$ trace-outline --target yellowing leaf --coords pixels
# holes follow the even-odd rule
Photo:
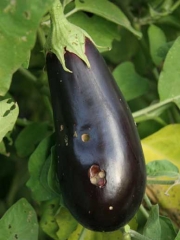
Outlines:
[[[145,157],[146,163],[150,162],[154,160],[159,160],[166,159],[170,161],[176,165],[180,170],[180,124],[173,124],[165,127],[153,134],[142,140],[142,145]],[[150,198],[155,202],[159,203],[161,211],[165,212],[179,227],[180,225],[180,185],[175,186],[168,191],[168,195],[165,194],[170,186],[168,185],[151,185],[147,187],[147,193]]]
[[[180,124],[173,124],[165,127],[153,134],[142,140],[142,145],[145,157],[146,162],[149,162],[155,160],[160,160],[165,159],[169,160],[176,165],[180,170]]]

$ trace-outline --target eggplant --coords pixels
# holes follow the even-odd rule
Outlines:
[[[48,52],[46,56],[47,71],[51,95],[54,118],[56,138],[57,162],[57,172],[64,204],[69,210],[76,220],[86,228],[96,231],[113,231],[127,224],[135,214],[141,204],[145,189],[146,179],[145,161],[136,127],[130,111],[126,102],[103,58],[94,45],[87,37],[85,43],[85,52],[90,64],[90,69],[76,54],[66,51],[64,55],[66,67],[73,72],[65,71],[57,57],[54,53]]]

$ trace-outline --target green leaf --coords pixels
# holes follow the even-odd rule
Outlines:
[[[161,240],[171,240],[175,238],[176,236],[176,231],[175,233],[174,227],[170,219],[166,217],[162,216],[160,216],[159,221],[160,219],[161,229]]]
[[[34,210],[30,204],[25,200],[27,199],[22,198],[11,207],[4,215],[0,220],[0,240],[13,240],[17,239],[22,240],[24,239],[29,240],[38,240],[38,226],[36,214]]]
[[[41,141],[41,142],[33,153],[30,157],[29,162],[29,166],[28,166],[30,174],[30,178],[27,183],[27,186],[31,189],[33,198],[38,201],[45,201],[51,199],[52,199],[52,193],[48,191],[46,187],[42,185],[40,177],[41,178],[42,177],[41,174],[43,168],[46,161],[46,160],[50,154],[51,148],[53,144],[54,146],[53,137],[54,136],[50,136]]]
[[[53,0],[33,0],[29,1],[19,0],[14,1],[0,1],[0,18],[1,40],[1,59],[3,59],[0,64],[0,95],[3,96],[8,90],[10,86],[12,74],[26,61],[28,52],[32,49],[35,41],[36,36],[36,32],[41,18],[44,14],[49,8]]]
[[[156,240],[160,240],[161,238],[161,227],[159,219],[159,209],[158,205],[154,205],[156,206],[153,206],[150,212],[149,217],[147,221],[143,230],[143,235],[150,238],[151,239]]]
[[[78,224],[77,222],[67,209],[65,207],[61,207],[59,212],[57,216],[56,217],[56,221],[59,227],[59,229],[56,234],[57,234],[58,238],[58,240],[65,240],[69,238],[70,234],[76,230]]]
[[[123,239],[123,235],[121,231],[119,230],[111,232],[95,232],[82,227],[80,224],[79,224],[76,230],[72,233],[68,239],[69,240],[82,240],[80,239],[87,240],[113,240],[121,240]]]
[[[17,151],[18,156],[22,157],[26,157],[33,152],[38,143],[43,139],[50,134],[49,127],[48,123],[45,123],[35,122],[25,127],[20,133],[17,138],[15,142],[15,146]]]
[[[119,34],[121,38],[121,40],[120,41],[114,40],[112,45],[112,49],[109,51],[104,53],[105,57],[111,62],[117,65],[118,64],[125,61],[129,61],[133,58],[134,60],[134,56],[137,54],[139,46],[139,42],[137,38],[130,32],[124,28],[122,28],[119,30]]]
[[[128,101],[138,97],[144,94],[148,89],[149,84],[147,79],[142,77],[136,73],[134,66],[131,62],[125,62],[117,66],[113,72],[113,76],[114,76],[116,81],[126,100]]]
[[[99,47],[99,51],[104,52],[102,51],[106,51],[112,47],[112,41],[115,39],[119,40],[120,38],[120,34],[119,36],[117,25],[100,17],[96,16],[96,15],[90,18],[85,14],[81,12],[74,14],[68,18],[69,21],[85,30],[92,38],[93,40],[97,45],[102,47]]]
[[[179,36],[169,51],[165,60],[165,61],[162,72],[161,72],[158,85],[158,91],[160,96],[160,100],[162,101],[164,100],[168,100],[176,103],[180,109],[180,95],[179,91],[180,81],[179,75],[180,77],[180,67],[179,63],[180,57],[179,58],[180,46],[180,38]]]
[[[121,231],[119,230],[118,230],[111,232],[102,233],[98,234],[101,235],[101,239],[104,240],[112,240],[110,239],[116,240],[123,239],[123,235]],[[99,240],[100,239],[98,235],[97,238],[97,240]]]
[[[172,46],[174,42],[175,41],[170,41],[172,42],[168,42],[164,44],[160,47],[158,48],[157,53],[157,54],[160,58],[165,59],[166,56],[169,50]]]
[[[1,141],[0,144],[0,154],[7,156],[8,156],[10,155],[6,152],[6,148],[5,145],[3,141]]]
[[[139,37],[141,37],[141,33],[135,30],[131,25],[128,19],[124,14],[117,6],[110,2],[106,0],[82,0],[77,0],[75,1],[76,9],[79,10],[90,12],[100,16],[108,20],[113,22],[126,28],[134,34]]]
[[[119,230],[111,232],[96,232],[89,230],[85,228],[79,224],[78,225],[76,229],[70,236],[68,239],[69,240],[82,240],[80,239],[87,240],[113,240],[121,240],[123,239],[123,235],[121,231]]]
[[[83,232],[85,229],[84,227],[83,229],[83,226],[79,224],[78,223],[76,230],[71,234],[70,235],[68,239],[69,240],[76,240],[74,239],[79,240],[80,240],[81,236],[82,236]],[[84,238],[81,239],[86,240]]]
[[[162,61],[163,60],[158,54],[158,49],[163,46],[166,42],[166,37],[163,31],[158,27],[154,25],[151,25],[148,29],[149,42],[150,46],[150,51],[153,62],[158,66]]]
[[[28,51],[27,53],[26,60],[23,62],[22,67],[26,69],[28,69],[31,55],[31,51]]]
[[[0,102],[0,143],[2,140],[8,132],[12,130],[16,121],[19,111],[18,105],[15,103],[10,99],[5,99]]]
[[[55,219],[55,217],[60,206],[59,200],[60,199],[56,198],[49,201],[43,202],[41,205],[41,211],[42,213],[40,221],[40,225],[44,232],[48,235],[55,240],[59,240],[56,234],[59,228],[57,223]]]
[[[175,239],[173,240],[180,240],[180,231],[179,231]]]
[[[174,165],[174,164],[167,160],[160,160],[156,161],[153,161],[149,163],[146,165],[147,175],[151,177],[160,176],[162,176],[177,177],[175,176],[179,175],[179,171],[178,167]]]
[[[66,6],[72,1],[74,0],[61,0],[62,3],[63,1],[63,8],[65,8],[65,6]]]
[[[46,196],[46,199],[52,199],[58,197],[58,193],[57,193],[49,187],[48,180],[48,173],[50,169],[51,163],[51,155],[49,155],[49,156],[45,161],[41,169],[40,177],[39,178],[40,182],[44,189],[46,189],[46,195],[45,195],[45,193],[43,197],[45,198],[45,196]]]
[[[166,31],[166,35],[168,35],[169,35],[170,32],[169,31],[176,31],[175,28],[179,28],[180,26],[180,24],[178,16],[170,15],[168,15],[166,16],[162,17],[164,18],[160,18],[158,22],[159,24],[168,25],[168,30],[167,29]],[[167,34],[167,30],[168,32],[168,34]]]
[[[60,187],[59,180],[57,178],[57,173],[56,168],[57,170],[57,165],[56,150],[54,145],[51,149],[51,159],[49,169],[48,171],[47,182],[49,189],[58,195],[60,194]]]

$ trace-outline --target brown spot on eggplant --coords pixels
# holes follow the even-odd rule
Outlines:
[[[84,142],[88,142],[90,139],[90,135],[85,133],[86,134],[82,134],[81,136],[81,140]]]
[[[100,169],[101,168],[97,165],[92,165],[88,171],[88,175],[90,179],[90,182],[94,185],[99,187],[100,188],[105,187],[106,183],[106,174],[104,170]]]
[[[145,163],[139,138],[132,116],[121,92],[117,86],[102,57],[90,40],[86,39],[85,52],[92,68],[88,68],[84,62],[74,54],[66,51],[65,56],[66,67],[72,71],[72,73],[64,71],[56,55],[52,53],[48,53],[46,58],[47,64],[47,70],[51,94],[55,125],[57,142],[57,154],[59,158],[57,165],[57,171],[64,203],[74,217],[85,227],[95,231],[113,231],[127,224],[135,214],[141,203],[145,189],[146,177]],[[87,134],[91,137],[89,141],[82,141],[83,134]],[[64,131],[59,131],[60,123],[65,126]],[[77,133],[77,137],[73,137],[75,130]],[[95,176],[91,175],[94,171]]]

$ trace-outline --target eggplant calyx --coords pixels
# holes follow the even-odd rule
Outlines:
[[[68,72],[72,72],[66,66],[64,56],[65,52],[68,51],[75,54],[85,62],[88,67],[89,68],[90,68],[90,64],[88,59],[85,53],[85,41],[86,37],[90,39],[91,39],[92,43],[93,41],[89,35],[83,30],[77,26],[74,25],[69,22],[66,18],[63,12],[63,8],[59,0],[55,0],[55,1],[50,11],[51,24],[50,31],[48,35],[45,47],[47,53],[48,52],[53,52],[57,57],[61,63],[63,67],[64,70]]]

